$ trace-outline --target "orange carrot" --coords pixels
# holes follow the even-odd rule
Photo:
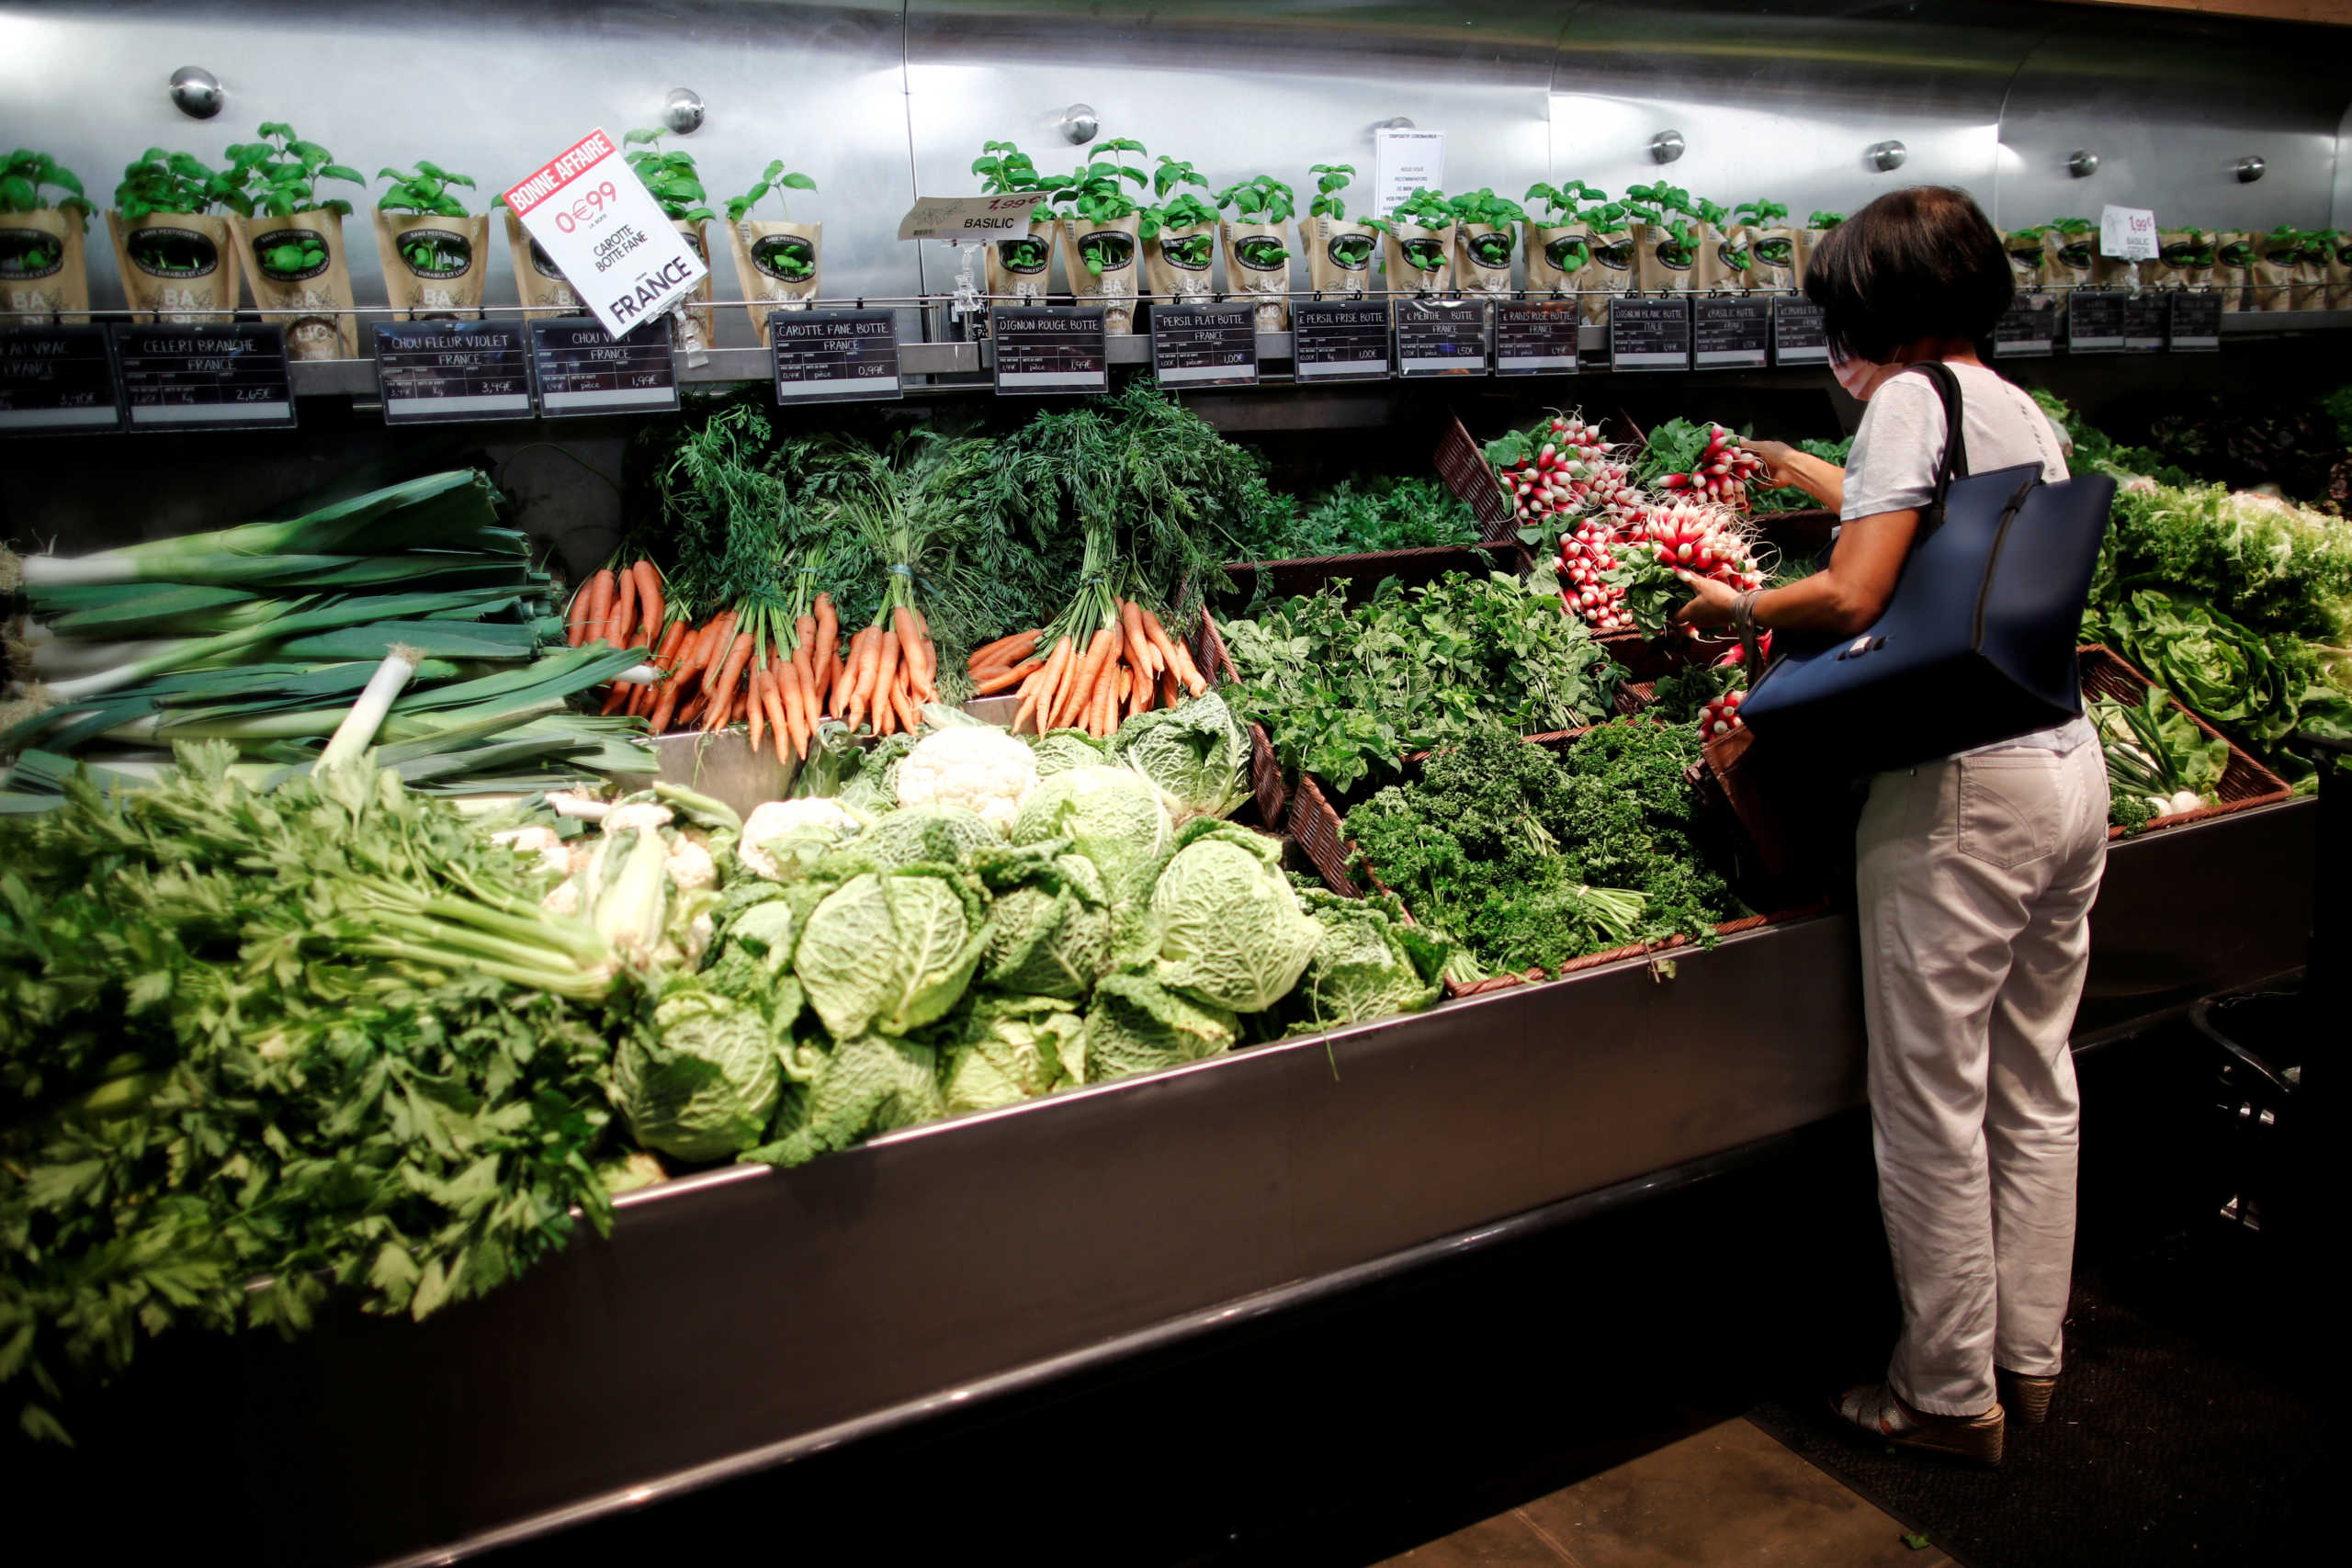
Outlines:
[[[877,623],[874,629],[877,646],[871,706],[878,715],[888,701],[887,694],[897,679],[901,659],[901,645],[890,630]]]
[[[764,733],[766,720],[765,697],[767,676],[764,671],[754,665],[748,677],[747,725],[749,744],[755,752]]]
[[[616,590],[615,575],[610,569],[601,569],[590,578],[587,588],[590,603],[586,629],[586,641],[611,640],[612,633],[610,620]]]
[[[659,572],[650,560],[640,558],[632,569],[637,573],[640,620],[646,628],[649,643],[664,637],[665,596]]]
[[[967,657],[967,670],[974,670],[983,664],[1009,664],[1018,662],[1034,652],[1043,637],[1043,629],[1034,628],[996,639],[972,650]]]
[[[937,700],[937,649],[929,631],[927,619],[918,607],[909,606],[909,614],[913,622],[917,637],[917,648],[921,657],[922,682],[928,698]]]
[[[852,635],[835,707],[837,714],[854,731],[864,717],[865,699],[863,694],[870,679],[867,669],[872,639],[867,630],[861,630]]]
[[[1062,691],[1050,711],[1050,728],[1060,728],[1070,724],[1082,708],[1083,702],[1091,695],[1095,674],[1108,649],[1109,630],[1103,626],[1096,631],[1077,660],[1074,672],[1067,672]]]
[[[910,680],[919,685],[922,680],[922,662],[917,645],[912,614],[907,606],[898,606],[890,616],[890,633],[898,646],[899,666]]]
[[[567,618],[567,635],[569,645],[575,647],[582,645],[587,637],[587,623],[593,608],[590,588],[591,582],[584,582],[574,592]]]
[[[715,688],[715,706],[705,726],[707,732],[720,728],[727,720],[728,710],[738,682],[752,655],[753,639],[749,632],[737,634],[720,667]]]
[[[840,650],[838,617],[828,593],[820,592],[816,597],[814,604],[817,629],[817,667],[820,671],[834,662]]]
[[[1030,674],[1043,668],[1045,660],[1034,659],[1012,670],[995,674],[987,680],[976,682],[973,690],[976,696],[996,694],[1021,682]]]
[[[616,598],[610,615],[609,637],[616,648],[629,646],[629,637],[636,626],[637,596],[637,580],[632,569],[622,569],[616,576]]]

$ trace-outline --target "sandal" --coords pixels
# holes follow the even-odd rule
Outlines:
[[[1996,1468],[2003,1460],[2005,1441],[2004,1408],[1997,1403],[1985,1412],[1974,1416],[1942,1416],[1919,1411],[1900,1398],[1888,1385],[1883,1383],[1851,1388],[1832,1403],[1838,1416],[1871,1436],[1892,1444]]]
[[[2002,1407],[2025,1425],[2040,1425],[2046,1419],[2054,1391],[2055,1376],[2039,1377],[2017,1373],[1996,1367]]]

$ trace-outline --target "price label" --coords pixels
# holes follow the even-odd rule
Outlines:
[[[0,434],[113,431],[121,428],[123,413],[104,327],[60,325],[0,328]]]
[[[1495,375],[1501,376],[1575,373],[1577,369],[1581,318],[1575,299],[1534,301],[1498,301],[1495,306]]]
[[[383,415],[387,424],[528,418],[533,416],[529,359],[521,322],[512,321],[382,322],[372,327]]]
[[[1803,296],[1782,296],[1772,299],[1772,363],[1777,366],[1805,365],[1826,365],[1828,361],[1824,310]]]
[[[582,317],[531,321],[533,355],[542,413],[556,417],[677,410],[679,395],[669,331],[663,321],[651,321],[623,337],[615,337],[597,322]]]
[[[780,404],[843,400],[888,400],[903,397],[896,312],[887,310],[811,310],[772,312],[767,321],[777,399]]]
[[[2069,353],[2120,353],[2125,347],[2125,306],[2128,296],[2120,291],[2098,290],[2075,290],[2068,302],[2067,336]]]
[[[1612,367],[1618,369],[1689,369],[1690,366],[1690,299],[1644,299],[1618,296],[1609,299],[1609,331]]]
[[[1408,299],[1397,300],[1395,313],[1396,355],[1399,377],[1485,375],[1487,371],[1489,319],[1486,300],[1423,300]]]
[[[617,339],[686,298],[709,269],[673,223],[605,133],[599,128],[505,193],[505,202],[608,333]]]
[[[2099,254],[2106,257],[2133,260],[2154,260],[2159,256],[2159,235],[2153,211],[2109,205],[2101,208]]]
[[[2052,354],[2056,330],[2056,306],[2047,295],[2018,298],[1996,323],[1995,333],[1995,356],[2001,358],[2047,356]]]
[[[282,326],[273,324],[118,325],[111,329],[131,430],[209,428],[292,428],[296,422]]]
[[[1162,385],[1254,385],[1259,379],[1254,307],[1247,305],[1155,305],[1151,310],[1150,328],[1155,378]]]
[[[2168,347],[2174,351],[2219,351],[2223,297],[2217,293],[2206,291],[2174,291],[2169,293],[2170,310],[2167,338]]]
[[[1767,366],[1771,339],[1771,310],[1768,299],[1698,296],[1692,299],[1692,361],[1699,368],[1761,368]]]
[[[1028,232],[1034,210],[1051,193],[1042,191],[995,196],[933,198],[920,197],[901,220],[898,232],[899,240],[942,240],[953,243],[984,243],[992,240],[1017,236]]]
[[[2138,291],[2125,296],[2123,310],[2124,348],[2128,352],[2155,352],[2164,349],[2166,336],[2167,307],[2164,294],[2149,291]]]
[[[1293,326],[1295,377],[1301,384],[1389,378],[1392,375],[1390,309],[1385,302],[1306,302],[1295,306]]]
[[[1100,393],[1107,389],[1107,345],[1104,310],[1098,309],[1044,307],[995,307],[991,311],[991,335],[994,341],[994,386],[999,394]]]

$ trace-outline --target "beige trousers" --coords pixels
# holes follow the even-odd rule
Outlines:
[[[2059,1371],[2075,1229],[2079,1106],[2068,1038],[2088,958],[2087,916],[2104,868],[2109,797],[2101,749],[2079,720],[2051,747],[2012,745],[1875,776],[1859,829],[1858,884],[1871,1107],[1882,1206],[1904,1313],[1904,1332],[1889,1370],[1894,1391],[1923,1412],[1973,1416],[1995,1404],[1995,1363],[2018,1373],[2051,1376]]]

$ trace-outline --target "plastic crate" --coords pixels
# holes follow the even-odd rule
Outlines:
[[[2172,707],[2188,717],[2207,738],[2222,739],[2228,748],[2228,762],[2214,792],[2217,803],[2196,810],[2157,817],[2141,829],[2142,833],[2206,820],[2248,807],[2274,804],[2292,797],[2292,788],[2175,697]],[[2123,658],[2101,644],[2078,648],[2080,683],[2086,705],[2092,698],[2114,699],[2136,705],[2154,683]],[[2110,828],[2110,840],[2125,836],[2122,827]]]

